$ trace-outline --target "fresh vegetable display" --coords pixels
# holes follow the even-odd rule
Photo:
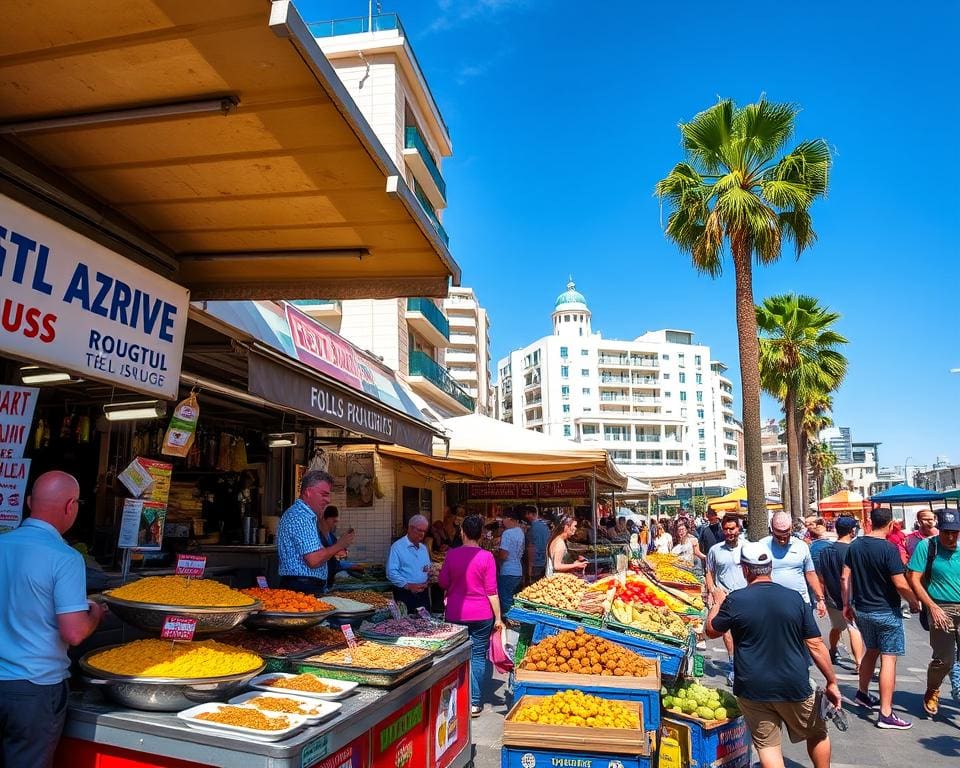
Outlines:
[[[591,589],[586,582],[570,574],[556,574],[544,578],[530,585],[517,594],[516,598],[565,610],[596,614],[605,613],[605,594]]]
[[[371,669],[392,670],[402,669],[430,655],[429,651],[408,647],[383,645],[376,643],[361,641],[356,647],[330,651],[307,659],[306,663],[327,664],[352,666]]]
[[[292,613],[314,613],[334,610],[333,606],[311,595],[291,590],[279,589],[248,588],[240,591],[263,604],[265,610],[269,612]]]
[[[661,688],[661,703],[664,709],[677,714],[682,714],[706,720],[723,720],[739,716],[740,712],[735,697],[724,690],[710,688],[697,683],[686,683],[670,691],[666,688]]]
[[[611,604],[611,616],[619,623],[644,631],[674,637],[683,641],[688,635],[688,630],[682,619],[675,613],[665,606],[655,606],[647,604],[627,603],[617,597]]]
[[[261,684],[266,687],[277,688],[314,693],[334,693],[341,690],[341,688],[328,685],[320,680],[316,675],[308,674],[301,674],[293,677],[278,677],[271,679],[263,680]]]
[[[311,627],[294,631],[271,633],[241,628],[235,629],[221,636],[221,640],[227,643],[262,655],[279,657],[292,655],[315,649],[344,644],[345,640],[340,630],[327,627]]]
[[[590,695],[578,690],[566,690],[544,698],[535,703],[521,705],[511,718],[515,721],[578,727],[634,729],[639,728],[639,717],[618,702],[604,699]]]
[[[658,585],[641,575],[631,575],[626,578],[625,583],[617,588],[616,596],[626,603],[632,603],[657,607],[665,606],[674,612],[682,614],[694,610],[698,611],[703,610],[703,601],[699,596],[685,595],[682,599],[665,588]]]
[[[701,583],[697,577],[690,569],[689,565],[675,554],[667,554],[654,553],[646,555],[646,563],[652,567],[657,580],[665,582],[695,586]]]
[[[196,715],[196,719],[252,729],[268,731],[283,730],[291,726],[290,720],[282,716],[267,716],[257,709],[228,705],[224,705],[215,711],[207,712],[202,712]]]
[[[530,647],[520,666],[521,669],[559,673],[571,673],[591,675],[644,677],[656,672],[655,662],[608,640],[586,633],[582,627],[574,631],[562,631],[556,635],[547,637]]]
[[[108,596],[129,601],[153,604],[201,607],[236,607],[254,604],[255,599],[216,581],[205,579],[193,579],[180,576],[155,576],[144,578],[105,592]]]
[[[390,619],[370,626],[370,631],[381,635],[393,637],[411,637],[437,639],[451,637],[463,631],[463,626],[442,622],[436,622],[417,617],[410,616],[398,619]]]
[[[257,655],[245,650],[211,640],[181,643],[173,643],[167,640],[150,639],[136,641],[92,655],[85,662],[91,667],[109,673],[128,676],[166,678],[197,678],[216,677],[246,673],[262,667],[263,660]]]

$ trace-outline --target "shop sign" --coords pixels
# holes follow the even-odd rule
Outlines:
[[[365,363],[351,344],[290,304],[284,302],[286,317],[297,358],[301,362],[338,380],[352,387],[376,394],[377,390],[372,371]]]
[[[286,366],[268,361],[252,353],[248,359],[249,391],[265,400],[282,405],[313,416],[319,421],[330,423],[385,443],[402,445],[418,452],[430,455],[432,448],[432,432],[424,426],[420,427],[411,421],[396,418],[393,412],[334,384],[325,384],[322,380],[305,375]]]
[[[306,745],[301,753],[301,768],[366,768],[369,750],[369,735],[365,734],[347,745],[337,750],[319,762],[315,761],[327,754],[327,736],[325,735]],[[312,746],[323,739],[323,755],[316,754],[316,750],[311,750]]]
[[[22,518],[27,479],[29,475],[30,459],[22,459],[26,443],[29,438],[38,392],[36,388],[13,386],[0,386],[0,532],[11,530],[19,526]]]
[[[587,479],[574,479],[573,480],[537,482],[469,483],[468,488],[468,498],[476,500],[489,499],[511,499],[524,500],[564,498],[579,498],[586,497],[589,492]]]
[[[427,764],[426,724],[425,720],[426,700],[426,693],[421,693],[418,697],[374,727],[372,734],[374,759],[372,768],[418,768]]]
[[[30,208],[0,194],[0,288],[4,297],[0,303],[0,351],[121,387],[169,399],[177,395],[190,292]]]
[[[437,768],[445,768],[451,763],[467,744],[469,731],[469,683],[467,675],[467,665],[463,665],[432,686],[430,690],[431,758],[430,764]]]

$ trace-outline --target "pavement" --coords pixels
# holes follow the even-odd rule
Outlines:
[[[844,707],[850,726],[845,733],[830,726],[833,751],[832,768],[957,768],[960,764],[960,706],[951,699],[948,679],[942,686],[940,712],[934,719],[926,715],[922,707],[926,670],[930,655],[926,633],[920,628],[918,618],[905,619],[907,653],[897,661],[897,689],[893,698],[894,711],[915,725],[908,731],[881,730],[875,727],[876,715],[851,702],[858,687],[852,664],[842,660],[837,668],[838,684],[847,700]],[[510,701],[506,694],[506,678],[495,674],[485,694],[485,706],[482,715],[471,721],[475,746],[474,768],[499,768],[503,721]],[[706,657],[704,684],[716,687],[724,684],[724,674],[710,660],[726,661],[726,654],[721,641],[709,641]],[[803,743],[794,745],[784,736],[785,768],[795,768],[811,765]],[[811,667],[812,679],[822,684],[823,679],[816,667]],[[825,619],[819,623],[825,640],[829,626]],[[876,677],[870,691],[878,694]]]

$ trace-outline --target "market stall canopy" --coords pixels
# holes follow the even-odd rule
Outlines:
[[[441,424],[447,432],[449,451],[435,444],[433,456],[421,456],[397,446],[379,446],[378,451],[383,455],[433,468],[448,478],[480,481],[509,480],[545,481],[596,475],[599,484],[624,491],[628,479],[618,470],[604,450],[587,449],[579,443],[550,436],[477,414],[444,419]]]
[[[919,488],[902,483],[870,497],[869,501],[875,504],[895,504],[926,503],[944,500],[944,494]]]
[[[863,506],[863,497],[861,494],[847,490],[842,490],[820,500],[815,507],[820,514],[826,513],[839,514],[845,512],[862,512]]]
[[[443,230],[425,211],[349,95],[291,2],[261,0],[106,0],[90,5],[69,0],[8,4],[0,34],[0,192],[37,209],[191,290],[193,299],[332,299],[446,295],[450,278],[459,285],[460,272],[449,251]]]
[[[747,491],[745,487],[741,487],[735,489],[724,496],[714,497],[707,500],[707,507],[720,513],[723,512],[745,510],[748,508],[747,497]],[[780,511],[784,509],[781,500],[768,497],[766,500],[766,506],[768,511]]]

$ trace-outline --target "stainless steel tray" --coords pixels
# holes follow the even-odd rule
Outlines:
[[[243,620],[246,626],[257,628],[274,629],[301,629],[318,625],[325,619],[334,614],[334,611],[308,612],[295,613],[285,612],[259,611],[248,616]]]
[[[110,610],[122,621],[148,632],[160,633],[165,617],[169,615],[186,616],[197,620],[196,635],[203,636],[226,632],[241,623],[253,612],[262,610],[262,603],[255,601],[248,606],[213,607],[154,604],[123,600],[104,593],[103,598]]]
[[[389,670],[316,662],[306,659],[300,660],[296,665],[299,672],[318,673],[324,677],[357,682],[364,685],[389,688],[397,685],[419,674],[430,667],[433,662],[433,654],[427,654],[421,659],[415,661],[405,667],[394,670]]]

